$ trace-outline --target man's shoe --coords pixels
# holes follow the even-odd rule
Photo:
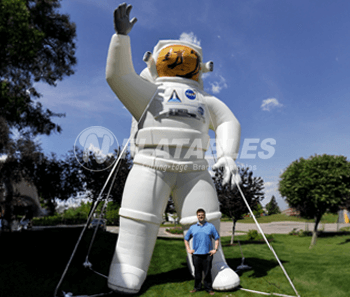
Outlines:
[[[197,291],[198,290],[194,289],[189,292],[191,293],[196,293]]]
[[[214,295],[216,293],[214,291],[210,291],[208,292],[210,295]]]

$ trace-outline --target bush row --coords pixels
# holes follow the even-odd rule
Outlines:
[[[250,241],[262,241],[264,240],[261,234],[258,234],[257,230],[249,230],[247,234],[247,239]],[[272,241],[274,238],[272,234],[265,234],[265,236],[268,241]]]
[[[183,231],[181,227],[176,227],[174,228],[168,228],[167,227],[166,232],[168,232],[172,234],[183,234]]]
[[[68,225],[85,224],[87,220],[87,217],[83,217],[65,218],[64,216],[60,215],[53,215],[55,216],[50,216],[38,218],[33,218],[33,226],[51,226],[64,225]],[[107,221],[107,225],[114,226],[120,225],[119,224],[119,215],[118,218],[108,218],[110,219],[105,218]]]
[[[65,225],[85,224],[87,220],[91,207],[91,203],[89,202],[87,203],[82,203],[79,207],[75,208],[71,208],[66,210],[61,214],[56,214],[52,216],[47,216],[39,218],[33,218],[33,226],[55,226],[64,224]],[[114,226],[119,224],[119,206],[112,203],[108,203],[105,215],[103,218],[107,220],[107,225],[114,225]],[[99,215],[101,211],[99,206],[96,212],[97,215]]]

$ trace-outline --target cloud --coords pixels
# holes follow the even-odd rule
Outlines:
[[[180,35],[180,38],[178,38],[182,41],[184,41],[200,46],[200,41],[195,35],[193,32],[188,33],[184,32]]]
[[[223,88],[227,88],[229,86],[227,86],[225,78],[220,75],[218,81],[217,81],[210,83],[209,83],[211,87],[211,91],[213,94],[217,94],[220,93]]]
[[[264,184],[265,194],[270,194],[277,191],[278,187],[276,182],[265,182]]]
[[[202,80],[208,79],[207,78],[211,75],[209,73],[203,73],[202,76]]]
[[[91,202],[93,201],[89,198],[88,198],[91,193],[90,191],[85,191],[87,192],[79,192],[77,193],[77,197],[71,197],[66,200],[61,200],[57,198],[55,198],[56,207],[56,211],[60,213],[62,213],[69,208],[75,208],[79,207],[82,203],[82,202],[86,203]]]
[[[275,98],[270,98],[263,100],[261,107],[263,111],[269,111],[274,108],[278,107],[282,107],[283,105]]]

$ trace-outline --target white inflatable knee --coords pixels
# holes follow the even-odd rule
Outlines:
[[[147,275],[148,268],[151,260],[158,232],[160,223],[155,222],[154,215],[143,213],[142,218],[145,219],[149,219],[149,221],[139,220],[133,218],[121,216],[119,234],[115,252],[111,263],[108,280],[108,287],[117,292],[132,293],[137,293],[140,289]],[[119,213],[123,214],[122,209]]]

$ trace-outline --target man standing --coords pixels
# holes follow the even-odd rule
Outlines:
[[[212,286],[212,282],[211,271],[213,256],[217,251],[219,246],[219,235],[214,225],[210,223],[205,220],[205,210],[201,208],[197,210],[197,216],[198,220],[197,224],[192,225],[189,229],[185,236],[184,242],[187,250],[189,254],[192,254],[193,264],[195,268],[195,280],[194,289],[189,292],[194,293],[201,290],[202,284],[202,273],[204,273],[204,289],[211,295],[215,295]],[[193,249],[190,248],[189,241],[193,237]],[[216,239],[215,240],[215,249],[212,248],[212,238]]]

